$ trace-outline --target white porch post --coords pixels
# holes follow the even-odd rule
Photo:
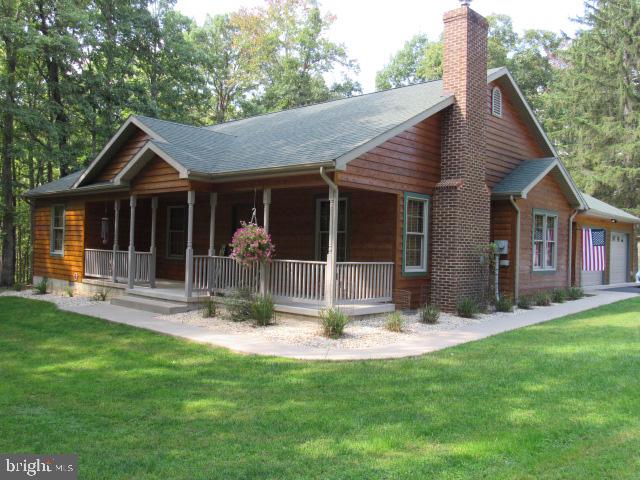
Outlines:
[[[329,194],[330,210],[328,247],[327,254],[327,263],[325,277],[325,300],[328,307],[333,307],[335,303],[335,283],[337,242],[337,228],[339,201],[338,203],[339,194],[337,188],[334,183],[334,188],[330,188]]]
[[[187,298],[191,298],[193,289],[193,218],[195,198],[195,191],[188,191],[188,214],[187,237],[187,244],[185,258],[185,295]]]
[[[217,193],[210,193],[210,216],[209,239],[209,243],[208,256],[215,256],[215,220],[217,201]]]
[[[112,280],[114,283],[117,281],[116,268],[116,260],[118,248],[119,226],[119,220],[120,202],[119,198],[114,201],[114,236],[112,258]]]
[[[157,215],[158,201],[158,197],[153,197],[151,201],[152,212],[151,223],[150,253],[149,278],[151,288],[155,288],[156,282],[156,225]]]
[[[271,199],[271,189],[266,187],[263,191],[263,227],[266,233],[269,233],[269,219]],[[268,289],[269,269],[267,264],[264,262],[261,266],[260,277],[260,292],[263,296],[267,293]]]
[[[128,255],[128,288],[130,289],[134,288],[136,266],[135,263],[135,247],[134,243],[135,239],[135,211],[137,202],[137,198],[135,195],[131,195],[130,200],[130,229]]]

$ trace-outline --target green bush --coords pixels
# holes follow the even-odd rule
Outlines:
[[[224,303],[228,319],[235,322],[241,322],[249,320],[252,318],[252,295],[249,289],[243,288],[233,290],[229,295],[224,298]]]
[[[513,302],[512,300],[509,296],[503,295],[495,302],[496,311],[501,312],[512,312],[513,310]]]
[[[519,309],[523,309],[526,310],[531,309],[533,301],[531,297],[527,295],[520,295],[518,299],[517,305]]]
[[[552,299],[551,295],[548,292],[540,291],[534,295],[534,302],[536,306],[549,306],[551,303]]]
[[[419,318],[421,323],[430,324],[435,324],[438,322],[440,315],[440,310],[436,307],[432,305],[426,305],[421,308],[419,314]]]
[[[217,310],[217,305],[212,296],[209,296],[204,298],[201,302],[201,312],[203,318],[212,318],[216,316]]]
[[[571,287],[566,290],[566,295],[569,300],[576,300],[581,298],[584,297],[584,292],[582,288],[576,287]]]
[[[393,332],[402,332],[404,325],[404,318],[400,312],[394,311],[389,314],[386,319],[385,326],[386,329]]]
[[[102,288],[102,289],[94,293],[93,298],[93,300],[98,301],[106,301],[110,293],[110,290],[106,288]]]
[[[457,312],[460,317],[467,318],[474,318],[479,311],[479,306],[477,301],[472,298],[466,297],[459,300],[457,304]]]
[[[25,289],[25,284],[20,282],[16,282],[15,284],[14,282],[14,290],[19,292]]]
[[[349,322],[349,316],[337,308],[334,307],[320,312],[320,317],[323,335],[327,337],[335,339],[340,338],[343,334],[344,329]]]
[[[566,300],[566,294],[565,290],[560,289],[556,289],[551,293],[553,303],[564,303]]]
[[[74,291],[72,287],[70,286],[66,286],[64,290],[65,295],[66,295],[69,297],[73,297],[74,295]]]
[[[251,313],[253,318],[258,326],[267,326],[273,323],[275,313],[274,308],[274,303],[272,297],[269,295],[258,295],[253,300],[251,304]]]
[[[46,294],[48,289],[48,281],[47,277],[43,277],[41,281],[36,284],[34,288],[35,289],[35,293],[42,295]]]

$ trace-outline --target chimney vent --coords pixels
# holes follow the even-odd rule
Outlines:
[[[470,6],[471,0],[459,0],[461,4],[461,6],[467,7]]]

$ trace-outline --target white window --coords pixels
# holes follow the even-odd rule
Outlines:
[[[322,261],[326,261],[328,248],[329,230],[330,208],[330,201],[325,198],[316,200],[316,260]],[[336,261],[343,262],[347,260],[347,198],[339,198],[337,238],[337,254]]]
[[[64,255],[65,220],[65,205],[53,205],[51,209],[51,222],[50,245],[50,253],[53,255],[57,255],[61,256]]]
[[[425,273],[427,270],[428,216],[429,200],[427,196],[416,194],[405,194],[404,217],[403,266],[403,272],[408,273]]]
[[[499,87],[495,86],[492,90],[491,101],[491,112],[493,116],[501,118],[502,116],[502,93]]]
[[[533,218],[533,270],[548,270],[552,271],[556,269],[557,253],[557,214],[549,212],[534,211]]]
[[[167,210],[167,258],[183,258],[185,253],[185,206],[169,206]]]

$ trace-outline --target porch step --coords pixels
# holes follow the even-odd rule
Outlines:
[[[121,306],[166,315],[185,312],[189,310],[189,306],[185,303],[169,301],[152,298],[147,298],[135,295],[126,294],[116,298],[114,298],[109,302],[113,305]]]

